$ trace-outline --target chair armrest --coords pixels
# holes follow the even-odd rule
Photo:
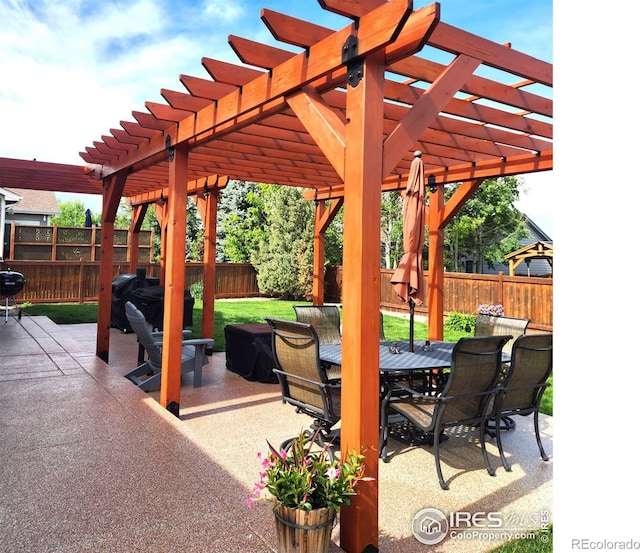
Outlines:
[[[204,345],[209,346],[207,345],[214,346],[214,339],[208,338],[202,338],[200,339],[194,339],[182,340],[182,346],[193,346]],[[163,341],[153,341],[153,345],[163,347]]]
[[[214,339],[210,338],[202,338],[198,339],[191,339],[183,340],[182,343],[183,346],[187,346],[191,345],[195,346],[200,345],[209,345],[213,346],[214,344]]]
[[[400,382],[394,382],[393,385],[393,391],[400,391],[405,392],[409,394],[414,397],[420,397],[424,395],[425,394],[421,393],[414,389]]]
[[[153,331],[155,332],[151,332],[151,336],[154,338],[162,338],[163,336],[163,331]],[[186,329],[182,331],[183,338],[193,333],[192,332],[191,330]]]
[[[329,382],[325,383],[318,381],[310,379],[297,375],[273,368],[273,372],[277,374],[281,374],[286,376],[289,378],[315,385],[319,387],[333,389],[341,389],[341,383]]]

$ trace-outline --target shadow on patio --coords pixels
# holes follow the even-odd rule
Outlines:
[[[245,501],[259,475],[258,451],[265,451],[267,438],[274,444],[297,433],[310,420],[281,403],[278,385],[247,381],[226,369],[224,354],[214,354],[203,372],[203,388],[193,388],[188,376],[183,382],[179,420],[158,405],[158,392],[144,394],[121,375],[135,366],[138,352],[135,335],[111,329],[110,365],[94,356],[96,325],[57,326],[45,317],[25,317],[0,324],[0,418],[3,494],[0,504],[3,514],[3,547],[8,551],[74,551],[97,550],[190,552],[194,551],[263,552],[276,550],[276,535],[269,502],[261,502],[248,509]],[[380,507],[380,552],[424,553],[425,546],[414,538],[410,525],[415,513],[430,506],[444,512],[500,512],[503,527],[478,529],[500,535],[498,539],[455,539],[450,537],[428,550],[436,552],[476,552],[489,550],[513,533],[539,529],[542,510],[552,519],[552,461],[545,463],[539,458],[531,417],[518,418],[516,431],[504,435],[504,444],[514,468],[509,474],[501,467],[495,441],[489,442],[489,453],[498,475],[492,479],[485,470],[475,432],[460,432],[442,448],[443,472],[452,489],[442,492],[438,483],[432,454],[427,447],[410,447],[391,439],[392,461],[379,465]],[[553,418],[541,416],[542,437],[547,452],[552,456]],[[334,528],[332,551],[339,551],[339,527]]]

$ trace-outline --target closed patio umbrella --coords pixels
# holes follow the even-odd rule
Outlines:
[[[415,305],[423,305],[425,296],[423,283],[422,256],[422,251],[424,243],[425,209],[425,190],[423,164],[421,157],[422,152],[416,151],[411,165],[403,207],[403,245],[404,253],[391,279],[391,283],[395,291],[402,300],[409,303],[410,321],[410,351],[413,351],[413,337],[414,309]]]
[[[92,222],[92,217],[91,210],[86,208],[85,215],[84,227],[92,227],[93,223]]]

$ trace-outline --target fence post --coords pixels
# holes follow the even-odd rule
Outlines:
[[[56,261],[57,259],[57,249],[58,229],[58,225],[54,223],[53,228],[52,240],[51,255],[51,261]]]
[[[496,303],[504,306],[504,288],[503,290],[504,284],[504,275],[503,271],[499,271],[498,274],[498,278],[497,285],[498,283],[497,296],[497,301]]]
[[[14,261],[15,257],[15,235],[16,225],[15,221],[12,221],[11,224],[10,238],[9,259]]]
[[[78,303],[82,305],[84,297],[83,291],[84,285],[84,276],[85,266],[84,259],[80,258],[79,268],[78,283]]]
[[[96,235],[97,233],[96,228],[96,224],[92,225],[92,231],[91,236],[90,261],[93,262],[96,260]]]

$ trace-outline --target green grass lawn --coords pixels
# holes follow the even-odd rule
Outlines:
[[[312,305],[308,302],[275,300],[216,300],[215,305],[215,318],[214,329],[215,351],[225,351],[224,326],[231,324],[264,323],[266,317],[295,320],[294,305]],[[93,323],[97,322],[97,304],[35,304],[25,308],[25,313],[32,315],[42,315],[48,317],[57,324]],[[409,336],[409,319],[384,314],[383,320],[385,335],[388,341],[396,341],[407,340]],[[193,324],[190,328],[193,332],[193,338],[201,337],[202,313],[202,302],[196,301],[193,311]],[[414,327],[414,338],[418,341],[427,339],[427,324],[416,321]],[[445,341],[455,341],[459,338],[470,333],[444,329],[444,337]]]
[[[224,327],[230,324],[263,323],[266,317],[295,320],[293,305],[311,305],[309,302],[258,299],[260,300],[216,300],[215,305],[215,316],[214,329],[215,351],[225,351]],[[97,323],[97,304],[34,304],[22,309],[26,315],[45,315],[57,324]],[[409,319],[385,314],[383,318],[385,337],[390,341],[400,341],[409,339]],[[193,338],[201,337],[202,313],[202,303],[196,300],[193,311],[193,324],[190,328],[193,332]],[[550,378],[551,384],[543,396],[541,407],[541,412],[549,415],[553,415],[553,382]],[[415,320],[414,331],[414,340],[419,341],[427,338],[427,324]],[[471,333],[444,328],[444,341],[456,341],[462,337],[471,335]]]
[[[540,531],[536,533],[536,539],[523,539],[513,540],[491,550],[489,553],[552,553],[553,549],[553,529],[551,524],[549,531]]]

